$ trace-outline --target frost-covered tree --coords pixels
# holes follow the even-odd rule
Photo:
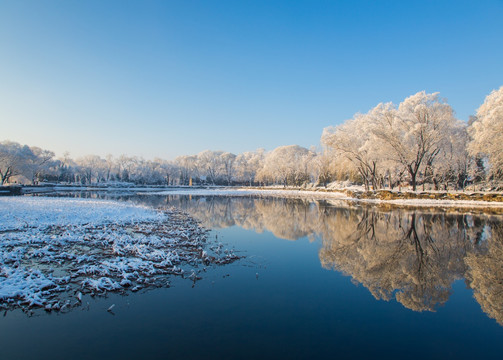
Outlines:
[[[451,106],[439,97],[438,93],[428,94],[422,91],[405,99],[398,107],[396,111],[391,107],[382,112],[382,116],[377,117],[377,125],[372,132],[382,143],[391,159],[405,168],[409,175],[412,187],[415,192],[420,169],[424,171],[426,164],[433,164],[437,156],[448,143],[448,135],[458,124],[454,116]]]
[[[4,141],[0,143],[0,185],[14,181],[25,183],[34,183],[42,178],[51,171],[55,164],[53,161],[54,153],[37,147],[30,147],[27,145],[22,145],[16,142],[8,141]]]
[[[201,152],[197,156],[197,165],[200,171],[201,175],[205,177],[208,182],[212,184],[216,184],[219,179],[223,174],[223,168],[222,157],[223,151],[216,151],[206,150]]]
[[[229,152],[225,152],[220,155],[221,164],[222,162],[223,171],[227,185],[231,185],[231,183],[235,173],[235,165],[236,155]]]
[[[371,186],[376,189],[382,186],[380,179],[382,178],[382,168],[385,158],[382,153],[382,143],[376,139],[374,133],[377,125],[377,121],[386,120],[386,116],[394,116],[394,110],[392,104],[380,104],[366,114],[356,114],[353,119],[347,121],[341,125],[334,127],[328,127],[324,129],[321,140],[324,145],[333,149],[337,158],[348,161],[360,175],[364,184],[368,190]]]
[[[446,143],[441,150],[432,164],[427,163],[425,170],[425,180],[434,184],[435,190],[439,190],[440,186],[446,191],[450,184],[455,188],[460,189],[464,189],[473,163],[472,158],[468,155],[467,146],[469,138],[466,125],[459,120],[456,125],[452,127],[446,137]]]
[[[117,168],[119,179],[123,181],[130,181],[130,177],[132,172],[134,168],[137,164],[138,159],[135,157],[133,157],[122,154],[117,160]]]
[[[155,180],[155,175],[153,169],[153,167],[151,163],[142,158],[136,158],[132,166],[129,171],[129,181],[130,181],[136,184],[144,184],[153,183]]]
[[[431,179],[439,158],[450,161],[455,155],[459,161],[459,155],[464,151],[456,144],[449,143],[454,139],[453,134],[459,133],[463,127],[454,117],[452,108],[443,100],[439,98],[438,93],[428,94],[423,91],[407,98],[397,107],[390,103],[380,104],[365,114],[356,114],[353,119],[347,121],[341,125],[324,129],[321,142],[334,150],[334,156],[339,160],[340,164],[349,163],[359,174],[367,190],[371,186],[375,189],[382,187],[387,183],[392,187],[401,180],[405,172],[409,177],[412,188],[416,190],[419,175],[425,175]]]
[[[197,156],[192,155],[192,156],[187,155],[183,155],[176,158],[175,163],[178,168],[179,172],[179,179],[180,185],[187,185],[190,183],[190,179],[194,177],[198,173],[197,164]]]
[[[70,183],[76,181],[75,176],[76,178],[76,168],[77,166],[74,160],[70,156],[69,152],[65,152],[62,157],[59,157],[56,161],[56,167],[57,181]]]
[[[24,158],[25,162],[26,175],[29,176],[29,180],[34,184],[43,178],[43,174],[49,174],[51,167],[55,165],[52,161],[55,155],[52,151],[42,149],[38,147],[31,147],[29,152],[27,151]]]
[[[162,183],[164,183],[167,185],[173,185],[174,183],[177,171],[177,167],[172,163],[166,160],[159,158],[157,158],[153,160],[157,165],[156,171],[157,171],[162,179]]]
[[[290,185],[294,185],[299,186],[309,180],[309,175],[308,171],[309,167],[309,163],[314,156],[313,152],[305,148],[298,145],[290,145],[286,146],[281,146],[275,149],[266,155],[263,168],[259,170],[257,176],[260,182],[271,182],[281,184],[285,186]]]
[[[311,162],[310,172],[312,179],[313,183],[317,185],[322,185],[326,187],[328,183],[335,179],[335,172],[334,159],[328,148],[323,151],[317,152]]]
[[[96,155],[87,155],[76,160],[77,165],[81,176],[82,182],[88,184],[99,182],[102,174],[103,174],[103,160],[100,156]]]
[[[490,166],[489,173],[493,178],[503,178],[503,86],[498,90],[493,91],[486,97],[484,102],[477,111],[476,119],[471,125],[469,129],[469,133],[472,139],[469,145],[469,150],[472,155],[477,156],[486,156]]]
[[[0,143],[0,185],[4,185],[5,183],[9,183],[10,179],[18,175],[22,174],[25,161],[26,152],[30,149],[26,146],[24,147],[19,144],[15,142],[8,141],[4,141]]]
[[[239,182],[248,184],[251,186],[255,180],[257,172],[262,168],[265,156],[265,150],[261,148],[253,152],[246,152],[237,155],[235,163],[236,169],[236,174]]]
[[[107,182],[111,181],[113,178],[113,172],[117,165],[117,163],[112,154],[107,154],[104,160],[105,174],[105,179],[103,179]]]

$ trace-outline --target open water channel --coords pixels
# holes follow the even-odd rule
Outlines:
[[[137,202],[156,207],[173,206],[183,209],[211,230],[208,241],[220,243],[244,258],[234,263],[209,268],[196,283],[180,277],[173,278],[171,286],[127,295],[110,294],[105,298],[90,299],[90,304],[66,313],[46,313],[41,311],[30,317],[19,310],[6,312],[0,319],[0,359],[282,359],[353,358],[421,359],[430,358],[500,358],[503,353],[503,216],[427,210],[397,209],[392,210],[333,201],[281,198],[169,195],[129,195],[80,193],[75,196],[109,198]],[[115,303],[113,314],[105,310]]]

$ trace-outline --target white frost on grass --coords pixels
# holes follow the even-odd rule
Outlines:
[[[238,259],[234,254],[209,256],[204,249],[207,231],[187,216],[173,209],[158,211],[145,207],[121,202],[80,199],[32,197],[0,197],[0,309],[43,307],[47,310],[61,310],[80,305],[82,301],[82,294],[98,295],[111,291],[136,291],[143,288],[169,285],[168,275],[184,275],[184,266],[192,271],[200,265],[225,264]]]

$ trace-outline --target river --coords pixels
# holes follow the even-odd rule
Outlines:
[[[38,313],[31,317],[18,310],[6,312],[0,319],[1,359],[88,359],[92,358],[123,359],[225,359],[402,358],[500,358],[503,350],[503,216],[400,208],[391,210],[336,201],[246,196],[132,195],[101,193],[79,193],[71,196],[99,197],[139,203],[155,207],[175,206],[188,213],[211,231],[209,241],[231,249],[243,259],[231,264],[209,268],[196,283],[175,277],[168,288],[159,288],[126,296],[114,294],[92,300],[89,305],[66,313]],[[105,310],[115,303],[113,314]]]

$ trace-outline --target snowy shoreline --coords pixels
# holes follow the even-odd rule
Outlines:
[[[230,263],[240,258],[219,244],[207,244],[207,231],[186,214],[174,209],[155,210],[150,208],[117,201],[36,197],[2,197],[0,201],[0,308],[6,310],[18,308],[28,312],[32,308],[43,308],[47,311],[64,311],[83,304],[85,296],[103,295],[110,291],[121,292],[131,292],[154,287],[169,287],[169,276],[177,275],[190,278],[194,282],[199,279],[198,273],[207,266]]]
[[[430,199],[422,198],[394,199],[385,199],[366,197],[369,193],[351,190],[318,190],[271,188],[215,188],[213,189],[177,189],[162,191],[142,192],[138,192],[138,195],[182,195],[205,196],[262,196],[285,197],[299,197],[320,200],[339,200],[353,203],[357,203],[379,205],[386,205],[402,207],[413,207],[422,208],[426,207],[443,208],[491,209],[503,211],[503,202],[499,201],[466,200],[456,199]],[[409,196],[417,196],[422,194],[404,193]],[[370,193],[370,196],[375,196],[376,193]]]
[[[31,194],[64,193],[80,191],[89,192],[111,192],[141,195],[183,195],[206,196],[263,196],[286,197],[299,197],[326,200],[334,199],[357,203],[406,207],[466,208],[489,209],[503,210],[503,193],[447,191],[399,191],[380,190],[374,191],[365,191],[362,186],[333,186],[329,184],[328,188],[313,187],[303,188],[285,188],[281,186],[261,187],[203,186],[182,186],[164,187],[160,186],[146,187],[107,187],[65,186],[43,187],[28,187],[29,191],[23,190],[24,194]]]

